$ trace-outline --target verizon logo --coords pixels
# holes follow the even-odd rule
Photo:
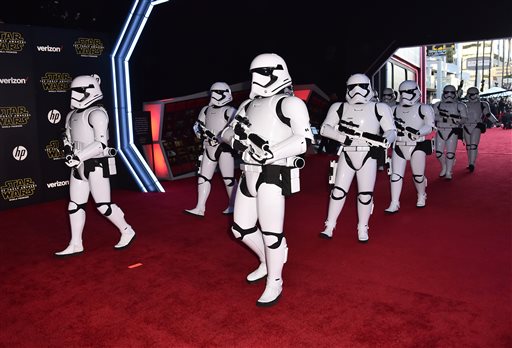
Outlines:
[[[63,181],[56,181],[51,183],[47,183],[47,187],[50,188],[54,188],[58,187],[67,186],[70,184],[69,180],[65,180]]]
[[[27,78],[17,78],[12,77],[8,78],[0,78],[0,84],[26,84],[28,80],[28,76]]]
[[[59,53],[62,51],[62,47],[57,47],[46,45],[48,46],[37,46],[37,50],[41,52],[46,52]]]

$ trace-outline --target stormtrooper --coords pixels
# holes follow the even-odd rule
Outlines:
[[[354,74],[347,80],[346,103],[336,102],[330,108],[320,130],[321,135],[337,141],[341,144],[338,154],[339,158],[335,167],[334,184],[330,194],[328,213],[324,231],[320,232],[321,237],[328,239],[332,238],[337,219],[345,203],[346,197],[354,176],[357,176],[358,196],[358,224],[357,229],[359,242],[368,242],[368,222],[373,209],[373,191],[375,183],[377,170],[377,158],[380,148],[387,150],[395,139],[397,133],[391,109],[387,104],[371,102],[373,95],[370,80],[365,74]],[[380,128],[383,132],[381,136]]]
[[[432,142],[424,138],[434,130],[434,111],[430,105],[420,103],[421,92],[416,82],[411,80],[406,80],[401,83],[399,87],[399,93],[400,95],[399,104],[392,109],[398,133],[393,146],[392,160],[391,164],[392,172],[390,177],[391,189],[391,202],[389,207],[384,211],[387,213],[394,213],[398,211],[400,206],[399,200],[402,188],[404,175],[407,161],[410,161],[411,168],[414,182],[417,192],[417,201],[416,206],[422,208],[426,206],[426,192],[427,180],[425,176],[426,156],[432,154]]]
[[[232,119],[236,111],[234,107],[227,105],[233,100],[230,87],[225,82],[215,82],[210,89],[210,100],[209,105],[202,108],[199,114],[198,119],[194,125],[194,131],[197,137],[203,140],[203,151],[199,161],[200,165],[198,173],[198,200],[195,208],[184,211],[195,216],[203,217],[206,209],[206,202],[211,190],[211,181],[218,163],[224,182],[228,196],[228,207],[222,212],[225,214],[233,214],[233,209],[234,199],[233,190],[236,185],[236,181],[234,175],[234,159],[231,147],[220,139],[220,133]]]
[[[282,57],[272,53],[264,53],[255,57],[249,66],[252,77],[249,99],[241,104],[233,121],[222,134],[223,139],[242,155],[242,162],[240,168],[242,173],[236,194],[232,230],[235,237],[246,245],[259,257],[260,266],[246,277],[247,281],[253,283],[266,277],[266,287],[256,304],[263,307],[274,305],[280,298],[283,286],[282,271],[287,258],[288,248],[283,230],[285,207],[285,197],[299,191],[300,187],[299,171],[305,164],[304,159],[298,155],[306,153],[308,142],[313,140],[307,107],[303,101],[289,93],[292,82],[287,66]]]
[[[479,95],[479,90],[475,87],[470,87],[467,91],[467,101],[465,104],[467,108],[467,115],[468,117],[463,124],[463,137],[467,152],[468,160],[468,168],[470,172],[473,172],[475,168],[475,164],[478,151],[478,146],[481,134],[486,131],[486,121],[489,120],[495,124],[499,123],[496,118],[492,113],[488,101],[481,101]]]
[[[381,101],[385,103],[389,106],[392,107],[397,105],[397,94],[393,89],[388,87],[389,88],[385,88],[382,93],[382,99]]]
[[[86,218],[85,208],[90,194],[93,196],[97,209],[119,229],[121,236],[119,241],[113,248],[122,249],[128,246],[135,237],[135,233],[131,226],[125,221],[123,211],[115,204],[111,202],[110,181],[109,177],[116,174],[114,157],[116,152],[113,148],[108,147],[108,124],[109,120],[106,110],[97,104],[103,97],[100,85],[101,81],[98,75],[83,75],[73,79],[71,83],[71,109],[66,118],[65,131],[63,139],[66,165],[71,168],[70,191],[70,201],[68,207],[71,229],[71,240],[67,248],[54,254],[58,256],[65,256],[83,253],[82,234]]]
[[[443,88],[442,100],[435,103],[433,107],[435,114],[435,125],[437,129],[435,141],[436,156],[440,163],[442,168],[439,176],[448,180],[452,180],[452,173],[455,162],[455,156],[458,138],[461,134],[462,130],[461,125],[467,118],[467,108],[464,103],[458,101],[456,88],[452,85],[448,85]]]
[[[398,104],[397,103],[396,98],[397,97],[397,93],[391,88],[385,88],[382,93],[382,102],[385,103],[392,108],[393,107]],[[379,148],[379,155],[377,159],[378,167],[378,171],[383,171],[386,164],[385,160],[391,156],[388,154],[389,150],[383,148]]]

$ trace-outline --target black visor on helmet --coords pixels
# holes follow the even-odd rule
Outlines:
[[[449,94],[454,95],[457,93],[454,91],[445,91],[444,90],[443,95],[448,95]]]
[[[265,76],[272,76],[274,70],[284,70],[283,66],[279,64],[275,67],[265,67],[255,68],[250,70],[251,73],[256,73]]]
[[[363,89],[368,90],[369,88],[369,83],[359,83],[357,84],[353,84],[347,85],[347,89],[350,91],[358,86],[362,88]]]
[[[72,91],[77,92],[82,94],[86,94],[87,89],[92,88],[94,88],[94,85],[91,84],[87,86],[75,87],[71,88]]]
[[[417,89],[411,89],[407,90],[400,90],[400,94],[406,93],[410,94],[414,94],[416,90]]]

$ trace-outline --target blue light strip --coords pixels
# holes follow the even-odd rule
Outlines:
[[[162,186],[133,142],[133,133],[129,66],[128,62],[140,36],[153,7],[169,0],[135,0],[114,49],[111,54],[113,86],[114,90],[114,106],[116,126],[116,143],[118,151],[132,176],[135,180],[140,189],[144,192],[165,192]]]

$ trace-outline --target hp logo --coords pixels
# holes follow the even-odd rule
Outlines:
[[[55,110],[50,110],[47,116],[50,123],[55,124],[59,123],[61,119],[61,113],[57,110],[53,109]]]
[[[28,153],[27,149],[23,146],[19,145],[14,148],[12,154],[15,160],[16,159],[17,161],[21,161],[25,160],[28,155]]]

